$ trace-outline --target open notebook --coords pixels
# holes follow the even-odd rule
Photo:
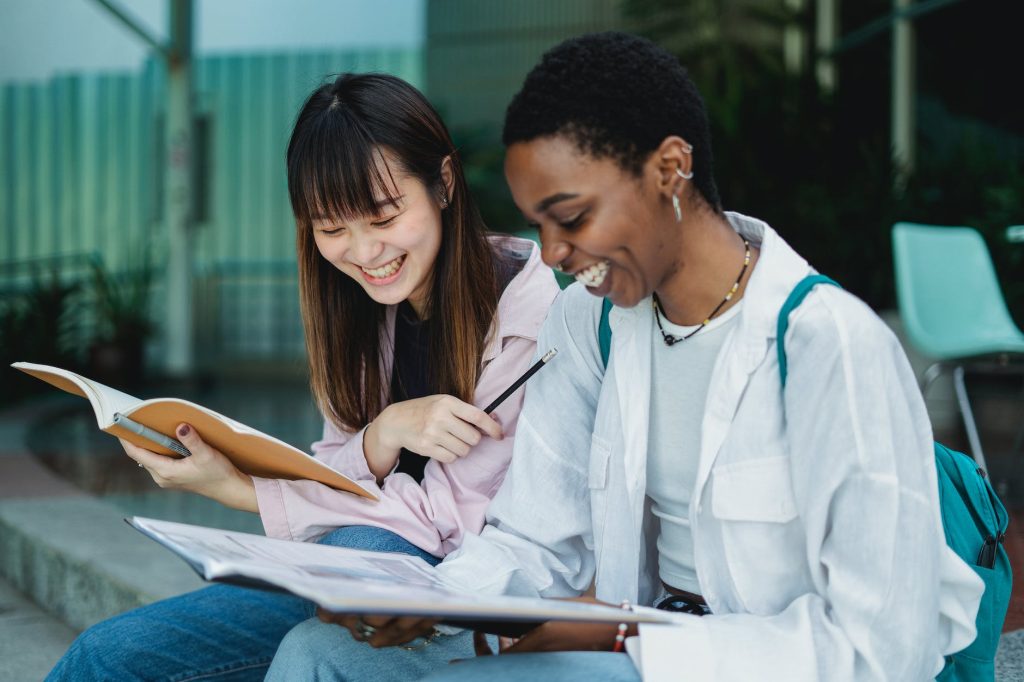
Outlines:
[[[159,398],[142,400],[67,370],[51,366],[22,362],[16,362],[12,366],[67,392],[87,398],[92,405],[99,428],[110,434],[157,453],[176,457],[181,456],[171,448],[138,434],[115,422],[115,415],[119,414],[173,440],[177,425],[184,422],[193,426],[203,440],[222,452],[244,473],[267,478],[308,479],[370,499],[378,499],[352,480],[315,458],[277,439],[192,402],[174,398]]]
[[[484,595],[452,589],[430,565],[418,557],[397,553],[384,553],[276,539],[263,536],[132,516],[126,522],[180,556],[205,580],[287,591],[315,602],[326,611],[353,614],[387,614],[441,618],[446,624],[516,637],[543,622],[552,620],[613,623],[648,623],[671,622],[672,614],[650,608],[627,611],[614,606],[566,600]]]

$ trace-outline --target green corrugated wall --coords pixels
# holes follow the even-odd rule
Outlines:
[[[147,241],[159,251],[168,247],[161,235],[162,114],[164,97],[164,72],[161,63],[151,60],[136,74],[81,74],[56,77],[46,82],[5,84],[0,93],[0,266],[0,289],[10,285],[11,263],[77,253],[98,253],[114,271],[127,267],[130,254]],[[284,155],[291,124],[305,96],[328,75],[345,71],[381,71],[395,74],[422,88],[423,78],[421,51],[413,49],[210,56],[197,59],[194,85],[197,114],[210,122],[206,219],[198,223],[195,260],[197,280],[215,273],[267,272],[289,290],[271,297],[242,293],[232,338],[257,340],[254,356],[301,355],[301,332],[290,334],[286,350],[274,343],[274,326],[297,327],[297,306],[289,306],[282,315],[278,299],[295,300],[294,279],[286,276],[293,259],[294,230],[287,198]],[[222,332],[198,329],[197,337],[226,339]],[[154,291],[154,308],[158,318],[163,292]],[[210,313],[198,310],[199,318],[210,321]]]

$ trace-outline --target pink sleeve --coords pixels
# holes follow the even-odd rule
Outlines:
[[[353,433],[342,431],[326,419],[321,440],[314,442],[311,447],[315,457],[352,479],[360,482],[365,481],[374,481],[375,477],[368,468],[363,449],[363,439],[365,428],[359,430]]]
[[[316,538],[338,527],[352,525],[369,525],[389,529],[434,556],[443,556],[460,545],[466,533],[478,533],[483,525],[486,507],[502,481],[510,461],[517,419],[522,406],[524,390],[520,389],[497,409],[493,415],[503,426],[505,439],[497,441],[485,436],[467,456],[447,465],[431,459],[428,463],[422,485],[404,473],[390,474],[379,488],[366,464],[362,451],[362,431],[347,435],[327,425],[322,440],[313,446],[317,455],[381,497],[375,502],[337,491],[316,482],[255,478],[260,513],[268,536],[303,541]],[[535,340],[521,337],[507,338],[500,353],[484,367],[473,402],[482,409],[528,368],[535,349]]]

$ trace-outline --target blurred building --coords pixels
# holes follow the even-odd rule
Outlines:
[[[519,0],[512,2],[497,0],[429,0],[427,6],[426,29],[426,92],[451,128],[480,126],[494,128],[499,127],[510,99],[520,87],[527,73],[546,50],[569,37],[583,33],[621,28],[620,0]]]
[[[345,71],[387,71],[423,87],[423,70],[420,50],[397,49],[199,57],[195,63],[196,125],[194,230],[195,238],[193,291],[197,369],[216,369],[228,364],[284,362],[300,368],[304,351],[295,274],[294,227],[287,195],[284,155],[291,126],[301,102],[329,74]],[[158,271],[172,245],[162,231],[164,68],[152,59],[139,74],[77,74],[39,82],[5,84],[0,91],[0,157],[3,179],[0,189],[0,293],[12,294],[32,287],[53,268],[67,282],[87,280],[96,258],[115,276],[137,270],[147,248]],[[151,298],[158,327],[163,298],[159,271]],[[84,343],[90,327],[88,318],[73,326],[82,337],[67,339],[68,344]],[[162,353],[162,334],[158,332],[150,344],[151,360]]]

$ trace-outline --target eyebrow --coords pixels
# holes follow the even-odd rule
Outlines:
[[[404,194],[396,196],[392,199],[385,198],[375,202],[373,207],[375,211],[380,211],[389,206],[397,209],[399,201],[403,200],[405,195]],[[334,221],[334,218],[319,212],[311,217],[312,222]]]
[[[375,208],[378,210],[385,208],[387,206],[397,207],[397,205],[400,201],[404,199],[404,194],[389,198],[385,198],[379,201],[375,202]]]
[[[547,197],[536,204],[535,211],[539,213],[545,211],[553,205],[557,203],[571,199],[577,198],[580,195],[571,193],[557,193]]]

